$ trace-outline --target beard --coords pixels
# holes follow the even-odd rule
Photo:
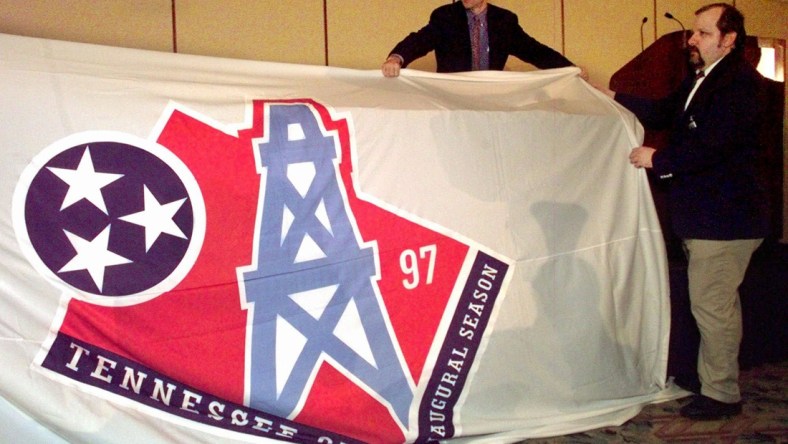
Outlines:
[[[705,61],[700,54],[696,47],[689,47],[689,63],[691,67],[697,70],[703,68],[705,65]]]

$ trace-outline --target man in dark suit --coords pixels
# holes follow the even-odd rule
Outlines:
[[[701,384],[700,394],[680,410],[683,416],[700,420],[711,420],[732,416],[741,412],[741,398],[738,383],[738,355],[742,332],[741,308],[738,291],[752,254],[768,234],[767,197],[757,178],[758,138],[758,96],[762,82],[761,76],[744,58],[745,27],[743,15],[730,4],[714,3],[697,10],[692,36],[688,39],[690,64],[694,69],[679,89],[666,99],[653,101],[604,90],[620,103],[635,113],[646,127],[670,128],[671,132],[667,145],[659,150],[645,146],[636,147],[630,152],[629,160],[637,168],[651,168],[657,177],[669,181],[670,216],[674,230],[681,239],[688,259],[689,292],[692,312],[701,334],[698,362],[698,373]]]
[[[464,0],[439,7],[433,11],[428,24],[417,32],[413,32],[395,46],[382,66],[382,72],[387,77],[397,77],[401,67],[405,67],[413,61],[434,50],[437,63],[437,71],[443,73],[460,72],[476,70],[502,70],[510,54],[539,68],[558,68],[574,65],[559,53],[528,35],[518,23],[518,17],[510,11],[490,4],[485,0]],[[478,30],[474,41],[474,21],[478,23]]]

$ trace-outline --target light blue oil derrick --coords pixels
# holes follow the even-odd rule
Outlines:
[[[247,302],[253,303],[249,392],[251,407],[287,417],[300,409],[322,362],[327,361],[367,389],[374,397],[390,406],[400,423],[406,427],[413,394],[387,325],[373,282],[376,272],[374,249],[360,245],[342,196],[336,163],[335,139],[321,131],[317,118],[306,105],[270,105],[268,140],[259,144],[259,159],[266,172],[258,246],[257,269],[242,274]]]

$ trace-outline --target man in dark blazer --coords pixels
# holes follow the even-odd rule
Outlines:
[[[434,50],[437,63],[437,71],[443,73],[461,72],[474,70],[472,53],[471,32],[471,21],[476,17],[481,18],[482,63],[478,70],[503,70],[509,55],[513,55],[542,69],[572,66],[571,62],[562,55],[528,35],[519,24],[517,15],[507,10],[487,3],[487,0],[463,0],[439,7],[433,11],[428,24],[417,32],[413,32],[395,46],[382,66],[382,72],[387,77],[397,77],[401,67],[407,67],[412,61],[421,57]]]
[[[700,420],[711,420],[732,416],[741,412],[741,398],[738,383],[738,355],[742,332],[741,312],[738,288],[743,279],[752,254],[768,234],[767,196],[757,177],[758,139],[758,96],[762,82],[761,76],[744,58],[745,27],[743,15],[730,4],[714,3],[697,10],[692,36],[688,39],[690,64],[694,69],[679,89],[666,99],[653,101],[605,90],[617,101],[635,113],[646,127],[671,129],[667,145],[659,150],[645,146],[636,147],[630,152],[629,160],[637,168],[651,168],[657,177],[669,181],[670,216],[675,233],[681,238],[688,260],[689,293],[692,312],[701,334],[698,362],[698,373],[701,384],[700,395],[680,410],[683,416]]]

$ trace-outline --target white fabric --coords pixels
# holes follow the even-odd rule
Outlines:
[[[33,361],[58,316],[60,293],[29,264],[20,250],[11,218],[12,198],[22,171],[41,150],[58,140],[81,131],[112,130],[147,139],[170,102],[215,120],[217,126],[241,126],[247,117],[245,105],[256,99],[312,99],[351,116],[357,152],[355,175],[359,193],[384,207],[405,212],[511,259],[514,272],[455,417],[459,437],[487,436],[488,442],[511,442],[522,438],[559,435],[623,422],[635,415],[643,405],[682,394],[666,386],[669,317],[667,271],[662,237],[644,172],[627,163],[628,150],[642,142],[643,130],[632,115],[583,82],[574,68],[522,73],[502,72],[444,75],[404,70],[398,79],[384,79],[379,72],[198,57],[0,35],[0,140],[3,156],[0,191],[3,218],[0,227],[0,423],[15,427],[0,427],[0,441],[15,441],[29,434],[50,442],[47,430],[69,442],[236,442],[250,438],[224,433],[213,434],[184,420],[163,420],[128,402],[102,399],[91,390],[65,385],[35,369]]]

